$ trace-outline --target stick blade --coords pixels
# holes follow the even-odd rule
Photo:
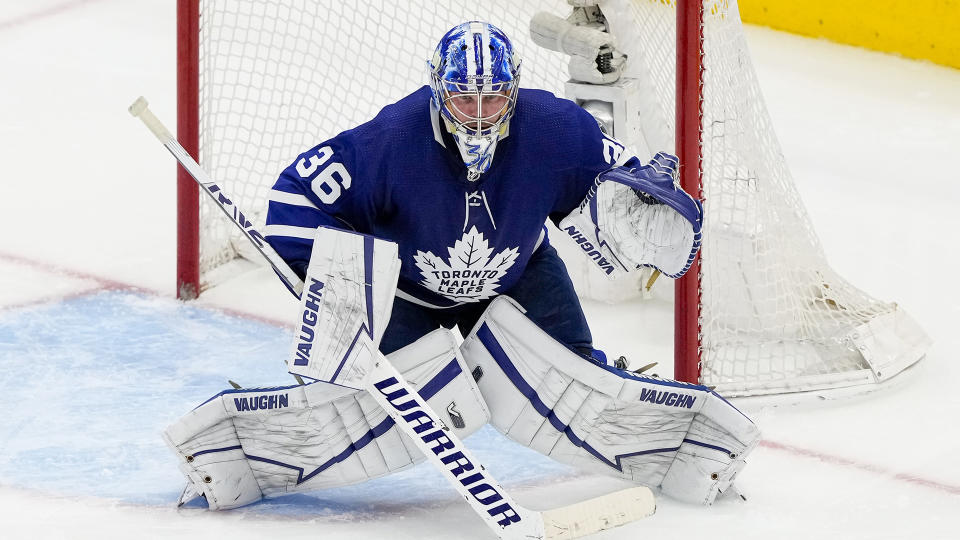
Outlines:
[[[649,487],[637,486],[562,507],[542,512],[544,527],[544,538],[550,540],[564,540],[577,538],[638,520],[654,514],[656,509],[655,497]]]

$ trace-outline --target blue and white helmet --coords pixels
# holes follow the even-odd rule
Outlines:
[[[489,169],[497,143],[506,130],[515,108],[518,90],[520,63],[509,40],[501,30],[488,23],[473,21],[458,25],[447,32],[440,41],[428,65],[431,76],[432,98],[447,128],[453,136],[468,171],[468,178],[473,181]]]

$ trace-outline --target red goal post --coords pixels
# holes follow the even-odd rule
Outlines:
[[[177,0],[177,138],[186,151],[199,162],[199,80],[200,0]],[[177,245],[176,290],[178,299],[195,299],[200,293],[199,237],[200,233],[200,202],[198,186],[186,170],[178,164],[177,169]]]
[[[681,164],[680,181],[684,190],[698,198],[703,200],[701,154],[703,67],[703,1],[686,1],[676,11],[676,125],[675,138],[677,155]],[[686,274],[675,282],[674,330],[674,377],[678,380],[697,383],[700,379],[700,276],[701,266],[699,254]]]

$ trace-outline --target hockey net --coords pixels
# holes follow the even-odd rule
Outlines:
[[[703,6],[702,187],[706,218],[699,276],[699,305],[678,305],[698,342],[676,362],[699,367],[699,380],[730,396],[814,391],[880,383],[922,358],[929,339],[895,304],[877,301],[848,283],[829,268],[782,156],[750,61],[736,1],[706,1]],[[567,56],[538,47],[529,39],[528,24],[534,14],[543,10],[565,18],[571,9],[565,0],[542,0],[521,2],[478,0],[345,2],[324,0],[179,0],[181,100],[180,140],[190,150],[190,115],[197,115],[196,141],[200,164],[219,182],[254,223],[262,225],[268,192],[277,175],[296,155],[322,140],[373,117],[384,106],[427,82],[425,62],[440,35],[465,20],[486,20],[504,29],[523,58],[522,86],[542,88],[564,96]],[[674,151],[676,92],[676,4],[670,1],[612,0],[601,2],[612,32],[630,57],[625,75],[637,82],[644,97],[637,129],[650,149]],[[218,283],[244,255],[245,242],[206,200],[199,203],[199,254],[197,291]],[[581,279],[577,289],[589,295],[593,278]],[[198,82],[183,76],[195,61]],[[197,211],[195,201],[180,209],[181,215]],[[190,38],[198,39],[195,53],[188,47]],[[180,257],[188,262],[197,255],[188,252]],[[610,286],[593,288],[609,295]]]

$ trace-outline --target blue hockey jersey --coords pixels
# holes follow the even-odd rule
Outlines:
[[[597,175],[619,159],[623,146],[603,134],[592,116],[574,103],[541,90],[521,89],[508,133],[501,137],[490,169],[474,182],[468,180],[463,162],[431,103],[429,88],[425,86],[383,110],[373,120],[341,133],[302,154],[282,173],[271,191],[264,237],[301,277],[306,273],[316,226],[326,225],[374,235],[397,243],[402,264],[397,295],[415,303],[440,308],[485,300],[511,288],[519,278],[532,255],[546,239],[545,219],[560,220],[581,203]]]

